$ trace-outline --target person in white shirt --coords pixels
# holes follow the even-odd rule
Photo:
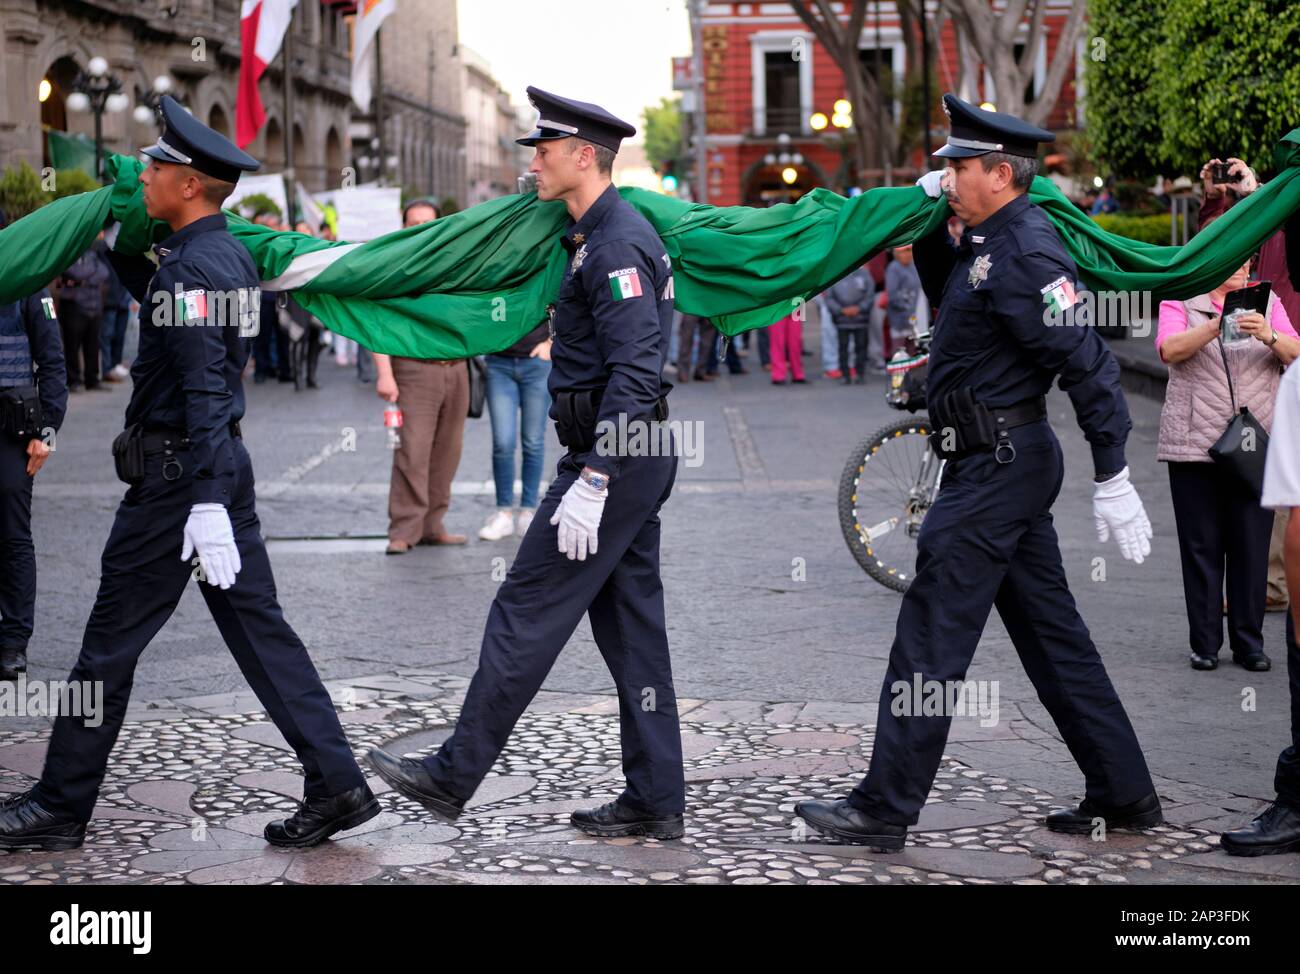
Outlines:
[[[1286,623],[1292,740],[1279,756],[1274,783],[1277,798],[1248,826],[1221,834],[1221,846],[1229,855],[1252,856],[1300,851],[1300,650],[1295,636],[1300,627],[1300,367],[1288,368],[1279,386],[1267,456],[1262,507],[1291,511],[1284,546],[1285,571],[1290,600]]]

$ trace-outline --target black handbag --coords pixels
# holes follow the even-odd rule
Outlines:
[[[487,368],[485,360],[482,356],[473,356],[466,359],[469,377],[469,402],[467,414],[468,418],[480,418],[483,414],[486,396],[487,376]]]
[[[1219,344],[1234,414],[1221,436],[1209,449],[1209,454],[1214,462],[1233,473],[1240,482],[1250,490],[1254,498],[1259,499],[1262,495],[1266,457],[1269,437],[1263,427],[1246,406],[1238,407],[1225,349],[1220,338]]]

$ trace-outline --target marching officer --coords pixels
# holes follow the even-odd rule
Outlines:
[[[950,160],[948,202],[967,227],[956,247],[943,224],[913,248],[927,298],[940,309],[933,331],[927,387],[936,451],[949,460],[938,497],[922,524],[914,582],[904,596],[879,707],[874,750],[867,775],[845,800],[799,803],[795,813],[819,832],[886,851],[901,849],[931,789],[946,741],[952,714],[925,716],[909,697],[915,685],[963,681],[991,608],[996,606],[1030,678],[1086,779],[1086,798],[1075,808],[1050,813],[1046,825],[1056,832],[1088,833],[1101,818],[1108,828],[1149,828],[1162,822],[1162,810],[1135,734],[1068,589],[1050,509],[1064,481],[1061,448],[1047,420],[1045,395],[1058,375],[1091,447],[1095,470],[1094,519],[1101,543],[1114,533],[1124,556],[1140,563],[1150,550],[1151,527],[1130,478],[1123,451],[1131,424],[1113,354],[1081,315],[1075,321],[1077,269],[1046,216],[1026,196],[1037,167],[1037,145],[1055,136],[1012,116],[984,111],[949,94],[943,96],[952,134],[935,155]],[[918,182],[937,198],[941,174],[934,171]]]
[[[54,301],[46,288],[24,299],[0,306],[0,680],[14,680],[26,671],[26,650],[33,630],[36,589],[36,565],[31,529],[33,479],[51,453],[51,440],[64,418],[68,395],[64,355]],[[0,211],[0,229],[6,224],[4,214]]]
[[[119,477],[129,483],[102,557],[103,576],[70,682],[102,681],[104,712],[97,727],[62,713],[54,726],[41,779],[31,791],[0,806],[0,848],[70,849],[80,846],[127,706],[137,658],[173,612],[192,574],[225,641],[249,683],[304,767],[306,797],[293,817],[266,825],[266,841],[279,846],[307,846],[366,821],[379,811],[305,647],[282,615],[254,504],[254,476],[238,423],[245,410],[241,376],[259,317],[259,277],[247,252],[230,236],[221,207],[242,172],[259,168],[256,160],[192,117],[171,97],[162,98],[163,132],[155,145],[142,150],[151,161],[140,177],[146,211],[174,231],[156,249],[157,269],[147,259],[113,259],[123,282],[141,304],[141,335],[125,429],[113,445]]]
[[[617,801],[572,814],[572,825],[593,835],[674,838],[683,835],[684,779],[677,707],[672,681],[659,567],[660,507],[669,496],[676,474],[676,457],[610,441],[610,429],[660,429],[647,424],[667,419],[666,384],[662,379],[673,313],[671,263],[654,229],[622,199],[611,182],[611,164],[622,140],[636,130],[598,106],[559,97],[529,86],[528,96],[541,115],[535,130],[518,142],[536,148],[529,172],[536,175],[539,200],[564,200],[570,216],[562,243],[571,256],[554,309],[550,414],[567,451],[489,611],[479,661],[454,732],[435,755],[422,760],[395,757],[377,748],[369,754],[374,769],[396,789],[448,820],[456,818],[496,760],[510,733],[584,614],[618,689],[625,789]]]

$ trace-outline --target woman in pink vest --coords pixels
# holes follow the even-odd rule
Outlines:
[[[1216,669],[1223,640],[1222,600],[1226,567],[1228,636],[1234,661],[1250,671],[1270,669],[1262,638],[1269,543],[1273,517],[1232,474],[1212,462],[1208,452],[1232,418],[1233,409],[1220,346],[1220,315],[1225,294],[1248,283],[1249,262],[1211,292],[1185,301],[1165,301],[1160,303],[1156,347],[1170,371],[1159,432],[1158,459],[1168,463],[1190,633],[1192,668],[1206,670]],[[1271,297],[1267,315],[1252,313],[1238,318],[1238,328],[1246,337],[1225,347],[1238,407],[1245,406],[1269,430],[1281,372],[1300,352],[1300,341],[1280,302]]]

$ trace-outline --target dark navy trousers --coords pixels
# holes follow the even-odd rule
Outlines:
[[[175,454],[183,473],[169,482],[163,475],[163,455],[147,456],[145,482],[127,489],[102,556],[101,585],[69,681],[104,681],[102,725],[90,727],[81,716],[60,715],[55,723],[41,779],[34,792],[35,799],[50,810],[89,820],[112,750],[125,715],[137,659],[173,612],[197,567],[197,554],[190,563],[181,560],[183,531],[192,503],[192,457],[187,449]],[[255,507],[253,470],[242,441],[235,439],[236,481],[229,511],[242,565],[234,585],[226,590],[197,582],[220,633],[252,689],[303,765],[308,797],[326,797],[361,786],[364,780],[331,701],[301,640],[283,617]]]
[[[1061,447],[1046,419],[1009,431],[1017,454],[1012,463],[999,464],[991,452],[948,462],[937,500],[926,516],[919,536],[916,575],[903,599],[878,712],[874,749],[867,775],[849,797],[850,803],[878,819],[898,825],[914,825],[931,789],[947,739],[952,715],[894,714],[895,682],[964,680],[990,611],[995,605],[1029,677],[1085,777],[1087,798],[1105,806],[1128,805],[1155,790],[1136,736],[1069,591],[1050,510],[1063,482]]]
[[[549,523],[556,507],[582,468],[567,454],[563,459],[489,611],[478,666],[470,684],[454,733],[424,765],[445,790],[462,800],[470,798],[503,749],[515,724],[535,695],[584,614],[588,616],[595,641],[617,686],[625,790],[621,801],[641,811],[662,817],[684,812],[684,777],[678,712],[672,678],[659,567],[660,529],[659,509],[670,494],[676,475],[677,457],[624,457],[618,477],[612,480],[598,533],[598,552],[582,561],[571,560],[557,550],[557,528]]]
[[[26,474],[26,443],[0,432],[0,648],[25,652],[32,634],[36,591],[36,566],[31,530],[31,514],[33,478]]]
[[[1293,611],[1288,608],[1286,621],[1287,665],[1289,681],[1292,742],[1280,753],[1275,776],[1275,788],[1279,801],[1300,811],[1300,647],[1298,643]]]

